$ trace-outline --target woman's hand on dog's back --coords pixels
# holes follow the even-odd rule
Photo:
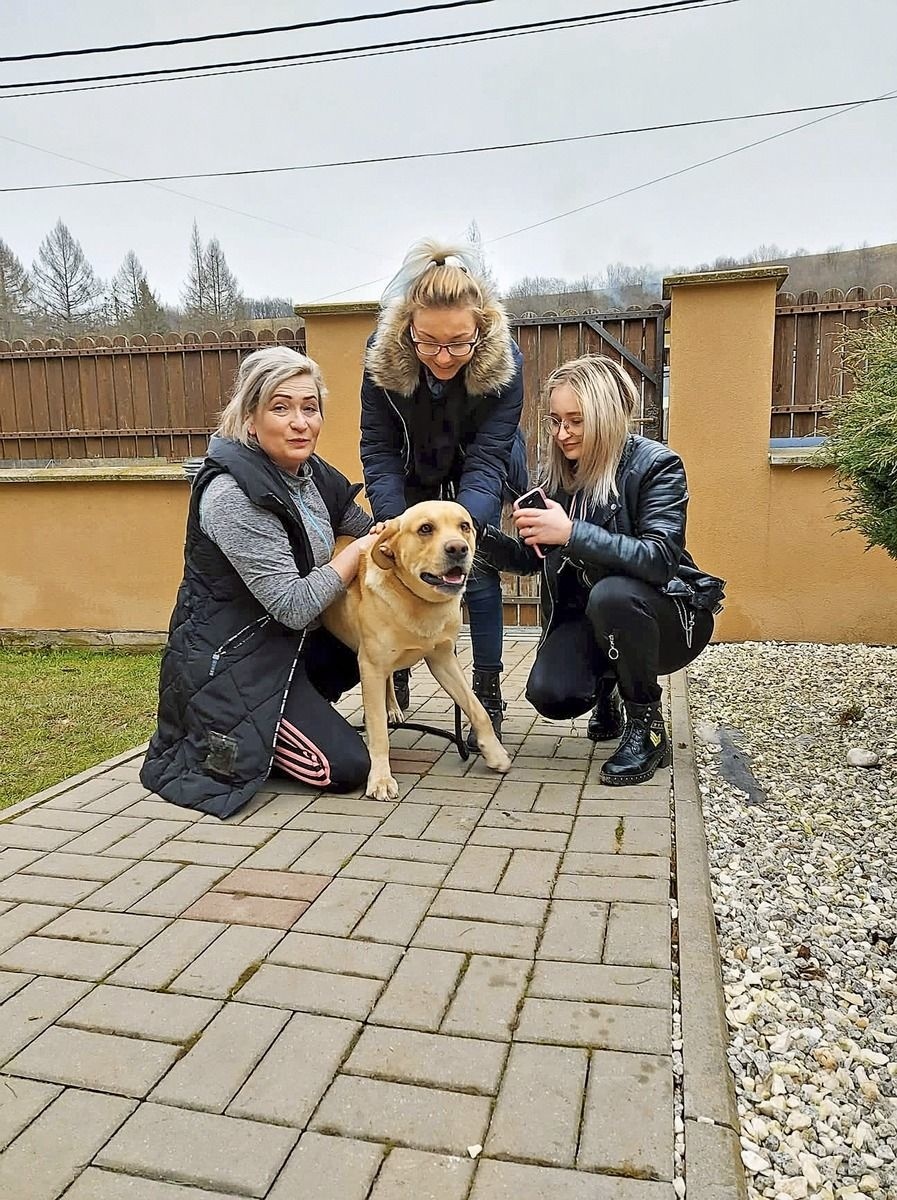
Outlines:
[[[351,542],[335,554],[330,564],[347,586],[354,580],[357,574],[362,553],[371,549],[383,528],[375,525],[369,533]]]

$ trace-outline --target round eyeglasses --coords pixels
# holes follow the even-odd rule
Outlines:
[[[561,419],[554,415],[547,415],[542,418],[542,426],[546,433],[556,438],[562,429],[572,436],[580,436],[583,431],[583,417],[574,417]]]
[[[445,343],[440,343],[426,339],[420,339],[412,328],[409,332],[416,351],[421,357],[436,357],[443,348],[454,358],[463,358],[468,356],[472,353],[479,341],[479,333],[473,340],[461,342]]]

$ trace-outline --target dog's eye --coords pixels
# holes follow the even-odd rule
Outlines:
[[[461,532],[465,534],[471,532],[472,528],[468,522],[462,522],[460,526]]]
[[[426,535],[430,535],[433,531],[433,527],[430,523],[425,523],[420,526],[418,530],[419,534]]]

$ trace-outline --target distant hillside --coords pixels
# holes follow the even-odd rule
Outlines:
[[[887,284],[897,288],[897,242],[882,245],[843,251],[832,250],[819,254],[778,257],[767,262],[789,266],[789,274],[781,290],[797,295],[810,289],[819,293],[836,287],[845,292],[852,287],[861,286],[869,292],[880,284]]]

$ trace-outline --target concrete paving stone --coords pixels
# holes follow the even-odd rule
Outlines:
[[[528,959],[532,959],[535,954],[538,932],[535,927],[427,916],[421,924],[413,940],[412,945],[469,954],[498,955]]]
[[[372,942],[319,935],[296,931],[287,935],[270,954],[268,961],[279,965],[385,980],[390,978],[403,953],[400,947]]]
[[[83,810],[98,813],[102,813],[108,816],[117,816],[123,813],[135,803],[134,795],[124,790],[127,785],[122,785],[120,781],[109,781],[116,784],[116,789],[105,794],[85,804]]]
[[[166,927],[169,919],[81,909],[70,909],[44,927],[43,936],[136,947],[143,946]]]
[[[566,962],[537,961],[528,989],[528,995],[536,997],[584,1001],[598,1003],[646,1006],[669,1010],[671,1005],[671,973],[667,970]]]
[[[585,799],[580,802],[579,816],[589,816],[640,817],[670,820],[670,807],[667,799],[630,799],[624,796],[617,796],[604,799]],[[620,789],[609,789],[613,791],[620,791]]]
[[[103,978],[133,954],[134,947],[72,941],[41,936],[28,936],[0,956],[0,969],[21,970],[35,974],[96,981]]]
[[[403,1148],[395,1148],[388,1157],[376,1181],[369,1200],[466,1200],[475,1164],[468,1158],[457,1155],[445,1156]]]
[[[550,756],[530,755],[523,753],[518,753],[515,758],[515,767],[519,764],[521,771],[535,771],[544,770],[549,773],[562,774],[574,774],[577,780],[582,781],[583,770],[586,765],[580,758],[565,758],[555,753]],[[554,780],[548,779],[547,782],[564,782],[561,780]]]
[[[581,786],[582,782],[582,772],[581,767],[577,766],[573,769],[562,767],[559,760],[542,760],[539,767],[515,763],[514,769],[515,779],[522,783],[543,783],[566,784]]]
[[[385,884],[377,898],[352,933],[353,939],[390,943],[401,946],[407,946],[437,893],[436,889],[393,883]]]
[[[518,849],[511,852],[511,860],[497,888],[499,895],[526,896],[546,899],[552,895],[561,859],[561,852]]]
[[[576,820],[570,839],[569,847],[571,851],[624,855],[656,855],[669,859],[671,844],[671,827],[669,817],[657,818],[627,815],[613,816],[579,816]]]
[[[399,859],[415,862],[452,865],[461,851],[456,843],[443,843],[433,840],[418,840],[412,837],[394,837],[377,834],[369,838],[364,846],[364,855],[368,857]]]
[[[577,1046],[661,1055],[670,1052],[670,1013],[662,1009],[614,1004],[603,1004],[528,997],[523,1004],[515,1036],[518,1041]]]
[[[366,1019],[383,987],[383,981],[357,976],[346,976],[314,970],[263,963],[243,987],[234,993],[241,1001],[360,1021]]]
[[[236,1118],[148,1103],[140,1106],[96,1158],[97,1165],[150,1178],[161,1179],[253,1197],[264,1197],[297,1140],[297,1131]]]
[[[658,856],[632,855],[568,851],[564,856],[561,867],[561,874],[612,876],[636,878],[661,878],[668,881],[670,869],[669,860]]]
[[[538,783],[530,782],[520,782],[516,778],[503,780],[495,792],[491,807],[511,811],[519,811],[524,812],[533,810],[540,789]]]
[[[485,1160],[480,1163],[469,1200],[674,1200],[675,1194],[670,1184],[608,1176],[602,1176],[580,1171]]]
[[[548,905],[546,900],[459,890],[444,888],[439,891],[430,910],[430,916],[492,922],[510,925],[520,925],[541,927]]]
[[[439,810],[437,806],[402,802],[383,822],[378,829],[381,837],[418,838],[423,834]]]
[[[93,828],[105,819],[103,814],[49,808],[42,803],[16,816],[16,824],[59,829],[77,832],[85,832]]]
[[[253,1071],[290,1018],[289,1012],[231,1001],[225,1004],[202,1032],[194,1044],[159,1083],[149,1097],[154,1102],[222,1113]]]
[[[377,830],[381,823],[381,819],[377,817],[356,817],[331,814],[302,812],[288,822],[287,829],[292,830],[322,833],[328,832],[361,835],[368,835]]]
[[[57,1097],[8,1148],[0,1159],[0,1197],[4,1200],[56,1200],[75,1179],[134,1108],[136,1102],[121,1097],[69,1089]],[[23,1181],[27,1181],[27,1192],[23,1192]]]
[[[438,1030],[467,960],[463,955],[420,949],[409,949],[403,958],[369,1018],[369,1022],[373,1024],[429,1031]]]
[[[670,964],[670,912],[668,904],[655,904],[620,902],[611,904],[605,941],[604,962],[626,965],[668,968]]]
[[[552,813],[570,815],[575,815],[579,807],[578,790],[576,785],[553,784],[549,783],[541,785],[532,813]]]
[[[37,861],[23,868],[23,873],[104,882],[109,882],[134,863],[97,855],[92,856],[66,853],[65,850],[46,854]]]
[[[174,1045],[57,1026],[53,1026],[43,1033],[4,1066],[3,1071],[11,1074],[137,1098],[143,1098],[179,1056],[180,1048]]]
[[[492,795],[501,784],[502,775],[488,770],[475,776],[470,775],[474,765],[472,763],[471,768],[463,778],[440,775],[438,779],[427,777],[414,789],[414,796],[410,798],[417,803],[434,803],[421,798],[426,791],[437,791],[445,793],[467,793],[472,791],[487,792]],[[453,796],[446,800],[438,803],[451,803]],[[481,807],[478,803],[475,807]]]
[[[166,822],[176,822],[186,824],[191,824],[199,822],[203,815],[199,810],[194,810],[152,797],[136,800],[127,811],[125,815],[143,818],[150,820],[158,819]]]
[[[453,747],[445,750],[441,756],[432,765],[428,774],[431,778],[436,777],[440,779],[447,778],[462,778],[468,774],[473,764],[473,759],[462,760]]]
[[[480,825],[471,834],[470,845],[502,846],[511,849],[531,849],[555,851],[564,851],[567,841],[567,834],[516,829],[487,828]]]
[[[233,1195],[204,1189],[188,1188],[180,1185],[89,1167],[65,1194],[65,1200],[233,1200]]]
[[[585,737],[563,736],[559,738],[556,753],[557,758],[565,758],[587,760],[591,758],[594,750],[594,744]]]
[[[506,1055],[506,1047],[502,1043],[463,1037],[456,1037],[411,1030],[368,1026],[363,1031],[343,1069],[346,1073],[364,1075],[401,1082],[489,1095],[496,1094]]]
[[[283,828],[295,817],[304,811],[313,799],[313,795],[292,793],[264,793],[257,793],[253,800],[237,813],[232,820],[235,825],[255,826],[272,829]]]
[[[76,904],[94,892],[101,886],[99,882],[92,880],[81,880],[19,873],[0,883],[0,899],[12,902],[66,906]]]
[[[388,1082],[358,1076],[340,1075],[335,1079],[314,1116],[311,1127],[320,1132],[385,1141],[414,1148],[463,1155],[467,1146],[483,1143],[492,1103],[490,1098]]]
[[[120,781],[101,776],[89,780],[52,798],[40,806],[44,808],[78,810],[95,800],[121,787]]]
[[[131,909],[178,872],[178,865],[171,863],[144,861],[129,867],[115,878],[94,892],[81,903],[82,907],[106,911],[124,912]]]
[[[172,839],[147,854],[148,860],[210,866],[236,867],[253,852],[251,847],[239,845],[231,846],[189,840],[185,837]]]
[[[62,907],[44,904],[30,903],[21,903],[0,915],[0,953],[5,952],[29,935],[39,930],[64,911]]]
[[[199,1035],[220,1008],[220,1001],[109,985],[100,985],[56,1021],[61,1026],[172,1043],[184,1043]]]
[[[597,902],[565,900],[553,900],[538,951],[538,958],[547,959],[597,963],[601,962],[608,919],[608,906]]]
[[[66,980],[49,978],[32,978],[26,986],[4,1002],[0,1011],[0,1064],[4,1063],[26,1046],[85,995],[91,989],[89,984]]]
[[[43,1082],[24,1079],[4,1079],[0,1083],[0,1153],[4,1150],[59,1094],[62,1089],[58,1086]]]
[[[192,841],[224,845],[240,845],[257,850],[274,836],[274,831],[268,828],[238,825],[231,825],[214,818],[207,823],[203,821],[195,824],[191,827],[189,836]]]
[[[124,964],[110,975],[108,981],[118,986],[130,986],[156,990],[164,989],[199,956],[226,928],[222,924],[180,920],[176,919],[154,939]]]
[[[39,850],[28,850],[17,848],[0,848],[0,880],[5,879],[21,870],[26,870],[32,864],[50,856]]]
[[[283,935],[280,931],[248,926],[233,926],[226,929],[168,985],[170,991],[226,1000],[264,960]]]
[[[0,916],[7,912],[11,910],[15,906],[15,902],[9,901],[0,901]]]
[[[0,1005],[28,984],[35,977],[16,972],[5,972],[0,972]]]
[[[389,816],[396,807],[396,801],[379,801],[371,799],[353,799],[327,794],[323,794],[314,800],[309,806],[307,811],[313,813],[332,814],[350,816],[376,817],[382,820]]]
[[[529,733],[522,741],[519,748],[519,755],[527,757],[533,757],[541,759],[549,758],[555,755],[557,750],[560,739],[557,735],[538,733]]]
[[[673,1179],[673,1082],[671,1058],[595,1050],[592,1055],[577,1161],[577,1167],[604,1172],[665,1180]]]
[[[308,907],[308,902],[221,892],[208,892],[185,910],[182,916],[186,919],[195,919],[280,929],[288,930]]]
[[[482,810],[466,806],[442,805],[422,835],[422,839],[465,844],[481,815]]]
[[[342,868],[341,877],[372,879],[385,883],[400,883],[410,885],[437,887],[445,878],[450,868],[446,864],[371,857],[357,854]]]
[[[0,847],[29,850],[52,851],[77,838],[76,833],[70,830],[45,828],[21,824],[15,820],[0,823]]]
[[[105,852],[110,857],[142,859],[155,850],[164,845],[177,835],[196,827],[185,821],[150,819],[141,829],[132,834],[126,836]]]
[[[685,1118],[685,1157],[690,1193],[696,1200],[748,1200],[748,1193],[742,1161],[739,1136],[731,1127]]]
[[[67,852],[87,855],[102,854],[126,837],[143,827],[146,823],[146,819],[114,815],[100,825],[86,833],[82,834],[67,842]]]
[[[491,893],[495,890],[506,870],[512,854],[510,848],[475,846],[467,844],[464,848],[443,882],[445,887],[462,890],[474,890]]]
[[[228,874],[214,886],[214,891],[291,900],[312,901],[331,883],[330,876],[306,875],[296,872],[238,868]]]
[[[636,877],[583,875],[561,875],[558,879],[553,894],[556,899],[577,900],[594,900],[610,903],[616,901],[639,903],[662,904],[669,898],[670,886],[665,878],[640,878]]]
[[[440,776],[435,778],[428,773],[410,794],[410,799],[415,803],[441,807],[463,799],[464,806],[484,811],[492,801],[495,791],[482,786],[490,781],[478,779],[473,780],[468,776],[461,780],[455,780],[450,777]],[[451,781],[452,787],[443,786],[447,781]]]
[[[229,1115],[248,1117],[260,1121],[304,1127],[336,1074],[360,1028],[355,1022],[301,1012],[294,1015],[249,1077],[227,1109]]]
[[[575,818],[571,815],[530,811],[506,810],[493,806],[483,814],[479,824],[479,829],[488,828],[518,830],[516,829],[568,834],[573,826]]]
[[[203,895],[228,873],[226,868],[191,865],[179,867],[175,864],[146,863],[147,875],[157,868],[162,880],[128,906],[128,911],[141,914],[174,917],[179,916],[196,900]]]
[[[335,878],[299,919],[294,927],[297,931],[342,936],[349,936],[385,886],[380,882],[339,877]]]
[[[366,1200],[371,1185],[383,1160],[384,1148],[374,1143],[326,1136],[312,1132],[304,1134],[279,1176],[268,1200],[339,1200]],[[447,1196],[440,1200],[452,1200]]]
[[[328,875],[336,875],[366,841],[363,835],[324,833],[317,836],[313,845],[296,859],[292,865],[291,869],[307,874]]]
[[[586,1049],[543,1045],[516,1044],[512,1047],[485,1145],[485,1153],[493,1157],[522,1159],[559,1166],[574,1166],[589,1057]]]
[[[475,954],[471,959],[440,1027],[440,1032],[504,1041],[509,1040],[516,1022],[519,1006],[524,994],[531,964],[524,960]]]

